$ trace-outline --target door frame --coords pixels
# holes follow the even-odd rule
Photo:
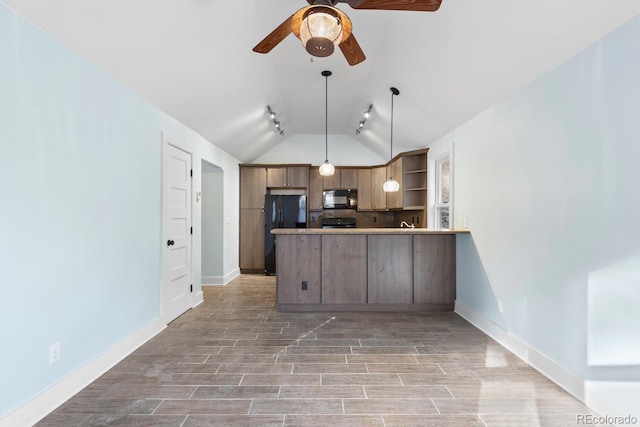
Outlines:
[[[168,318],[168,306],[169,282],[166,270],[168,263],[168,259],[169,251],[166,249],[165,242],[169,239],[168,202],[165,197],[165,190],[169,184],[168,169],[168,163],[169,155],[168,151],[170,146],[180,150],[188,154],[191,159],[191,169],[193,172],[194,162],[194,157],[193,150],[185,144],[174,138],[167,132],[163,130],[162,135],[162,236],[161,244],[162,252],[162,279],[161,302],[161,317],[164,323],[167,324],[174,320]],[[191,283],[193,283],[194,275],[193,267],[194,265],[194,241],[193,234],[191,234],[190,243],[190,253],[188,269]],[[189,195],[190,213],[190,222],[193,226],[194,210],[194,199],[193,194],[194,190],[193,179]],[[189,295],[189,307],[193,309],[193,287]]]

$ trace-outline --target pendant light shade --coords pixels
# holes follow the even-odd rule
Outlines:
[[[332,75],[332,71],[323,71],[321,75],[325,77],[325,159],[324,163],[320,166],[319,171],[320,175],[325,176],[330,176],[334,175],[335,171],[335,167],[329,162],[328,157],[328,77]]]
[[[330,176],[334,175],[335,171],[335,167],[327,160],[325,160],[325,162],[320,166],[319,171],[320,175],[325,176]]]
[[[394,87],[390,87],[391,95],[391,121],[390,144],[390,159],[393,159],[393,118],[394,114],[393,105],[393,97],[399,94],[399,90]],[[398,182],[390,174],[389,178],[383,185],[383,192],[395,192],[399,191],[400,186]]]
[[[399,191],[400,186],[399,185],[398,181],[397,181],[390,176],[388,180],[383,184],[383,191],[386,192],[395,192]]]

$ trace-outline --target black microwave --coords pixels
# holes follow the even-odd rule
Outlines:
[[[336,189],[334,190],[327,190],[323,191],[323,209],[357,209],[357,189]]]

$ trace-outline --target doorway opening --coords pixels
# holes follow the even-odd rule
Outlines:
[[[223,169],[202,159],[201,168],[202,173],[201,184],[201,264],[202,285],[219,285],[224,284],[224,256],[223,252],[224,232],[224,205],[223,201],[224,181]]]

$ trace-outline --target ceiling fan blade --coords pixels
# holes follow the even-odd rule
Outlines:
[[[338,1],[349,4],[353,9],[366,9],[389,10],[420,11],[432,12],[438,10],[442,1],[443,0],[344,0]]]
[[[292,33],[292,25],[291,25],[294,15],[292,15],[275,29],[253,48],[253,51],[259,53],[268,53],[283,40],[290,34]]]
[[[358,64],[366,59],[366,57],[355,37],[352,32],[349,37],[341,42],[339,46],[347,61],[349,65],[353,66]]]

